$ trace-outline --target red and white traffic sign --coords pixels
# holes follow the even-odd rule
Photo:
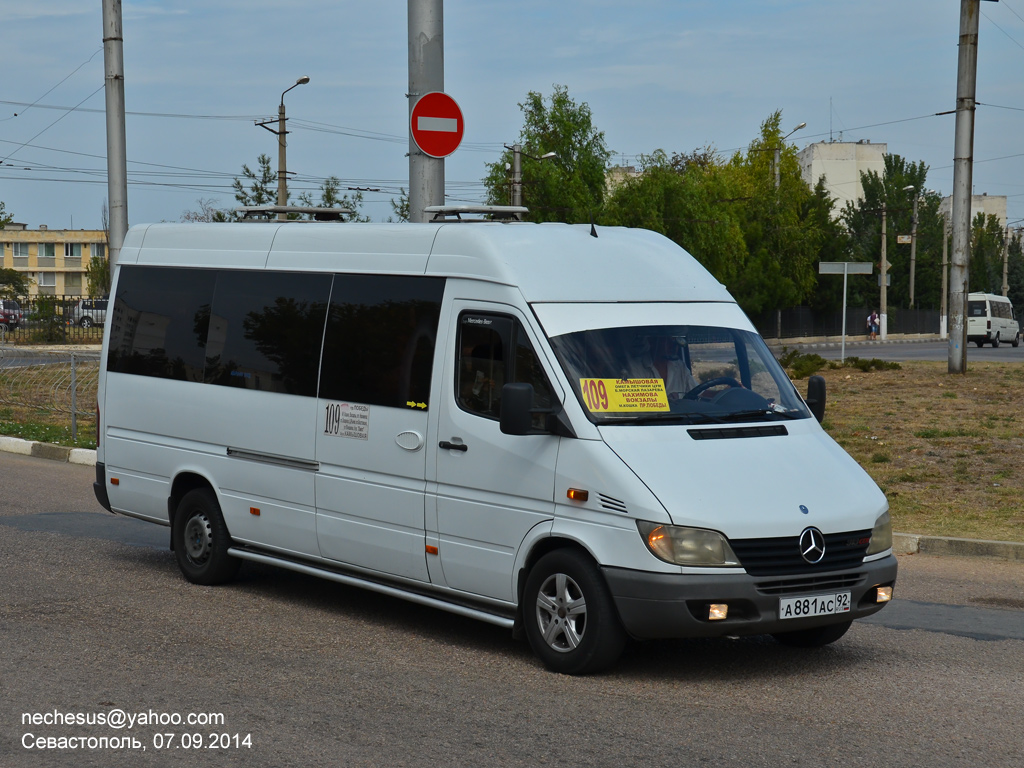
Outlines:
[[[431,92],[424,95],[417,101],[412,110],[410,127],[412,137],[419,149],[427,155],[436,158],[443,158],[453,153],[461,142],[464,131],[464,122],[461,110],[453,98],[442,92]]]

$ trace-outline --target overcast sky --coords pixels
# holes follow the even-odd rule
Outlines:
[[[550,95],[553,84],[567,85],[571,98],[589,105],[618,165],[660,148],[671,154],[710,145],[727,154],[747,146],[771,112],[782,109],[784,131],[807,122],[790,140],[799,148],[816,141],[865,139],[930,167],[928,186],[948,196],[952,190],[954,116],[934,114],[955,108],[959,0],[701,0],[515,0],[447,0],[444,5],[445,90],[460,103],[467,124],[462,147],[445,162],[449,202],[481,202],[484,164],[498,159],[502,144],[515,142],[523,122],[518,105],[531,90]],[[330,174],[366,191],[364,212],[379,221],[391,214],[389,200],[408,184],[407,9],[406,0],[123,0],[130,222],[176,221],[202,197],[223,208],[235,206],[230,181],[264,152],[277,162],[276,138],[253,122],[275,116],[281,92],[305,74],[312,80],[285,96],[290,125],[288,169],[297,173],[292,192],[314,188]],[[0,199],[17,222],[53,228],[98,228],[106,187],[101,0],[4,0],[0,5]],[[1010,223],[1024,222],[1024,0],[981,2],[974,192],[1007,196]]]

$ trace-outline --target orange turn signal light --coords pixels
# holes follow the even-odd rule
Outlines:
[[[119,479],[117,478],[111,478],[110,481],[111,485],[115,486],[119,485]]]
[[[430,545],[426,545],[425,548],[427,554],[432,555],[439,555],[439,550],[437,546]]]
[[[567,492],[567,498],[574,501],[585,502],[589,499],[589,492],[586,490],[574,488],[569,488]]]
[[[261,512],[260,508],[254,507],[250,507],[249,510],[250,514],[254,516],[260,516]]]

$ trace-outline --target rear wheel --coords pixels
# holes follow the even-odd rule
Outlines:
[[[1000,345],[1000,340],[998,332],[992,341],[992,344],[993,348],[998,348]]]
[[[177,508],[172,529],[172,537],[177,562],[186,579],[197,584],[212,585],[232,580],[240,566],[240,561],[227,554],[231,541],[215,495],[210,489],[202,488],[190,491],[182,499]]]
[[[789,647],[808,648],[822,647],[836,641],[846,634],[852,624],[852,620],[840,623],[814,628],[774,634],[773,637],[780,643]]]
[[[609,591],[596,565],[585,555],[570,548],[549,553],[540,559],[530,572],[525,587],[522,604],[525,631],[531,647],[550,670],[566,674],[584,674],[605,668],[618,659],[625,645],[626,635],[621,625]]]
[[[92,318],[85,316],[81,318],[79,325],[83,328],[88,328],[93,325]]]
[[[983,347],[985,342],[982,340],[980,340],[976,342],[976,344],[978,348],[982,348]]]

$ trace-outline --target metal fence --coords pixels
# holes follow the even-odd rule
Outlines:
[[[51,414],[66,415],[70,423],[73,440],[78,438],[78,418],[93,418],[96,404],[100,351],[83,351],[24,349],[0,344],[0,405],[17,406]]]
[[[766,312],[750,317],[760,334],[767,339],[779,339],[831,337],[839,337],[842,333],[843,311],[818,312],[807,307],[797,307],[783,310]],[[940,334],[940,312],[935,310],[888,308],[888,334]],[[846,308],[846,334],[850,337],[867,335],[866,321],[874,307]]]
[[[103,324],[106,313],[106,300],[80,296],[35,296],[15,300],[3,299],[0,305],[0,343],[59,344],[99,344],[102,340]],[[102,301],[102,311],[94,310],[97,301]]]

